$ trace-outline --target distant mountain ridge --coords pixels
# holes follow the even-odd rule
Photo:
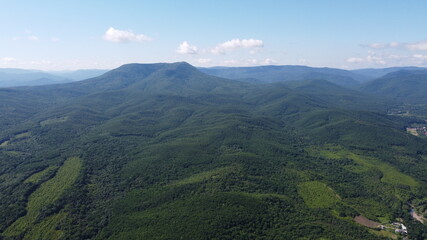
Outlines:
[[[408,67],[400,67],[380,68],[370,68],[362,69],[350,70],[351,72],[362,75],[367,76],[374,78],[379,78],[384,76],[390,73],[396,72],[404,70],[413,71],[417,70],[422,71],[426,71],[427,69],[427,68],[407,66]]]
[[[39,71],[26,70],[16,69],[0,69],[0,87],[6,87],[25,86],[44,85],[48,84],[63,83],[68,82],[71,80],[61,77],[57,76],[47,73]]]
[[[272,65],[268,66],[242,67],[212,67],[208,68],[202,67],[197,67],[200,71],[214,76],[251,83],[266,83],[311,80],[325,80],[338,85],[349,88],[354,88],[362,83],[368,82],[391,73],[403,70],[410,70],[427,71],[427,68],[415,67],[397,67],[373,69],[364,69],[348,70],[333,68],[319,68],[297,65]],[[72,71],[49,71],[29,70],[13,68],[0,68],[0,87],[33,86],[54,84],[78,81],[100,76],[110,70],[105,69],[84,69]]]
[[[65,83],[74,81],[78,81],[98,76],[108,71],[109,70],[99,70],[95,69],[81,70],[61,72],[48,72],[36,70],[30,70],[11,68],[0,68],[0,87],[34,86]]]
[[[270,66],[244,67],[226,67],[204,68],[199,68],[200,71],[216,76],[221,77],[238,80],[245,81],[252,79],[252,83],[256,80],[262,83],[282,82],[291,81],[297,81],[315,79],[319,79],[326,80],[341,86],[350,87],[356,86],[360,82],[366,81],[370,78],[368,77],[345,70],[332,68],[315,68],[306,66],[290,65],[277,66],[272,65]]]
[[[53,75],[62,77],[73,80],[74,81],[78,81],[87,79],[99,76],[111,70],[103,69],[79,69],[81,70],[69,71],[49,71],[47,72]]]

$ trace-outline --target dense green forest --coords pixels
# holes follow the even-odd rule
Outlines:
[[[381,78],[350,89],[331,83],[352,76],[339,76],[328,82],[329,73],[296,81],[265,83],[230,80],[205,74],[187,63],[128,64],[97,77],[78,82],[44,86],[0,89],[0,238],[9,239],[380,239],[394,238],[427,239],[427,226],[411,217],[411,210],[427,216],[427,139],[408,134],[405,129],[413,124],[424,124],[426,113],[419,107],[413,112],[411,106],[425,106],[424,98],[414,98],[413,102],[400,102],[398,94],[376,90]],[[403,223],[408,229],[407,236],[388,229],[370,228],[354,221],[357,215],[385,225],[394,222]],[[390,114],[396,107],[411,114]]]

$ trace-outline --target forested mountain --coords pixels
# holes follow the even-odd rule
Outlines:
[[[382,77],[369,82],[363,85],[360,89],[365,92],[367,92],[378,95],[386,96],[397,99],[401,101],[413,103],[427,103],[427,96],[426,92],[427,86],[427,70],[400,70],[402,71],[393,72],[386,75]]]
[[[282,66],[268,66],[246,67],[228,67],[206,68],[199,68],[200,71],[216,76],[248,82],[270,83],[277,82],[308,80],[316,79],[321,80],[326,80],[341,86],[350,87],[356,86],[359,82],[366,81],[373,78],[345,70],[330,68],[316,68],[304,66],[299,66],[286,65]]]
[[[408,66],[410,67],[400,67],[380,68],[371,68],[361,69],[351,70],[351,72],[362,75],[367,76],[368,76],[374,79],[382,77],[390,73],[396,72],[404,70],[405,71],[414,71],[412,70],[421,71],[426,71],[427,69],[427,68],[416,67],[412,67]]]
[[[56,85],[0,89],[0,232],[3,239],[380,239],[403,236],[384,230],[372,229],[356,222],[355,217],[360,215],[378,223],[405,222],[410,239],[425,239],[427,231],[426,226],[411,218],[410,208],[421,214],[427,195],[427,139],[406,133],[405,128],[419,119],[386,114],[393,100],[347,89],[316,77],[307,81],[279,83],[275,80],[258,80],[277,83],[256,84],[207,75],[189,64],[182,62],[170,64],[127,64],[97,77],[82,81]],[[248,75],[256,79],[262,75]]]

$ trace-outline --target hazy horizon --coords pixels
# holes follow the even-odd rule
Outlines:
[[[11,69],[23,70],[30,71],[37,71],[49,73],[63,73],[79,71],[102,70],[108,70],[106,71],[112,70],[126,64],[145,64],[168,63],[177,63],[175,62],[149,62],[145,63],[133,62],[124,63],[116,67],[110,68],[85,68],[67,69],[49,70],[25,68],[13,67],[8,68],[4,67],[0,67],[0,70]],[[298,64],[278,64],[262,65],[240,66],[227,66],[223,65],[213,66],[200,66],[189,63],[190,64],[197,68],[222,68],[245,67],[254,67],[277,66],[300,66],[314,68],[333,68],[335,67],[321,66],[314,66]],[[398,68],[414,67],[423,68],[427,68],[427,66],[423,66],[405,65],[400,66],[396,65],[396,66],[379,67],[375,67],[349,68],[341,68],[337,67],[336,69],[348,70],[349,71],[355,70],[370,69]],[[185,60],[181,62],[186,62]]]
[[[427,2],[411,1],[359,1],[355,2],[341,1],[270,1],[266,2],[256,1],[225,1],[203,2],[188,0],[176,2],[168,1],[125,1],[82,1],[62,2],[47,0],[32,2],[19,0],[4,2],[0,11],[2,35],[0,39],[0,68],[34,69],[48,71],[87,69],[111,69],[127,63],[179,62],[185,61],[193,65],[202,67],[225,66],[298,65],[347,69],[378,68],[397,66],[427,66],[427,37],[421,30],[427,17],[423,11],[427,6]]]

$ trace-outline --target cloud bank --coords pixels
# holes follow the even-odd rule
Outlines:
[[[360,46],[367,47],[373,49],[377,49],[396,48],[402,48],[413,51],[426,51],[427,49],[427,41],[420,41],[422,42],[408,43],[395,42],[385,43],[379,43],[363,44]]]
[[[410,50],[419,50],[423,51],[427,50],[427,41],[425,41],[423,42],[411,43],[406,45],[406,48]]]

